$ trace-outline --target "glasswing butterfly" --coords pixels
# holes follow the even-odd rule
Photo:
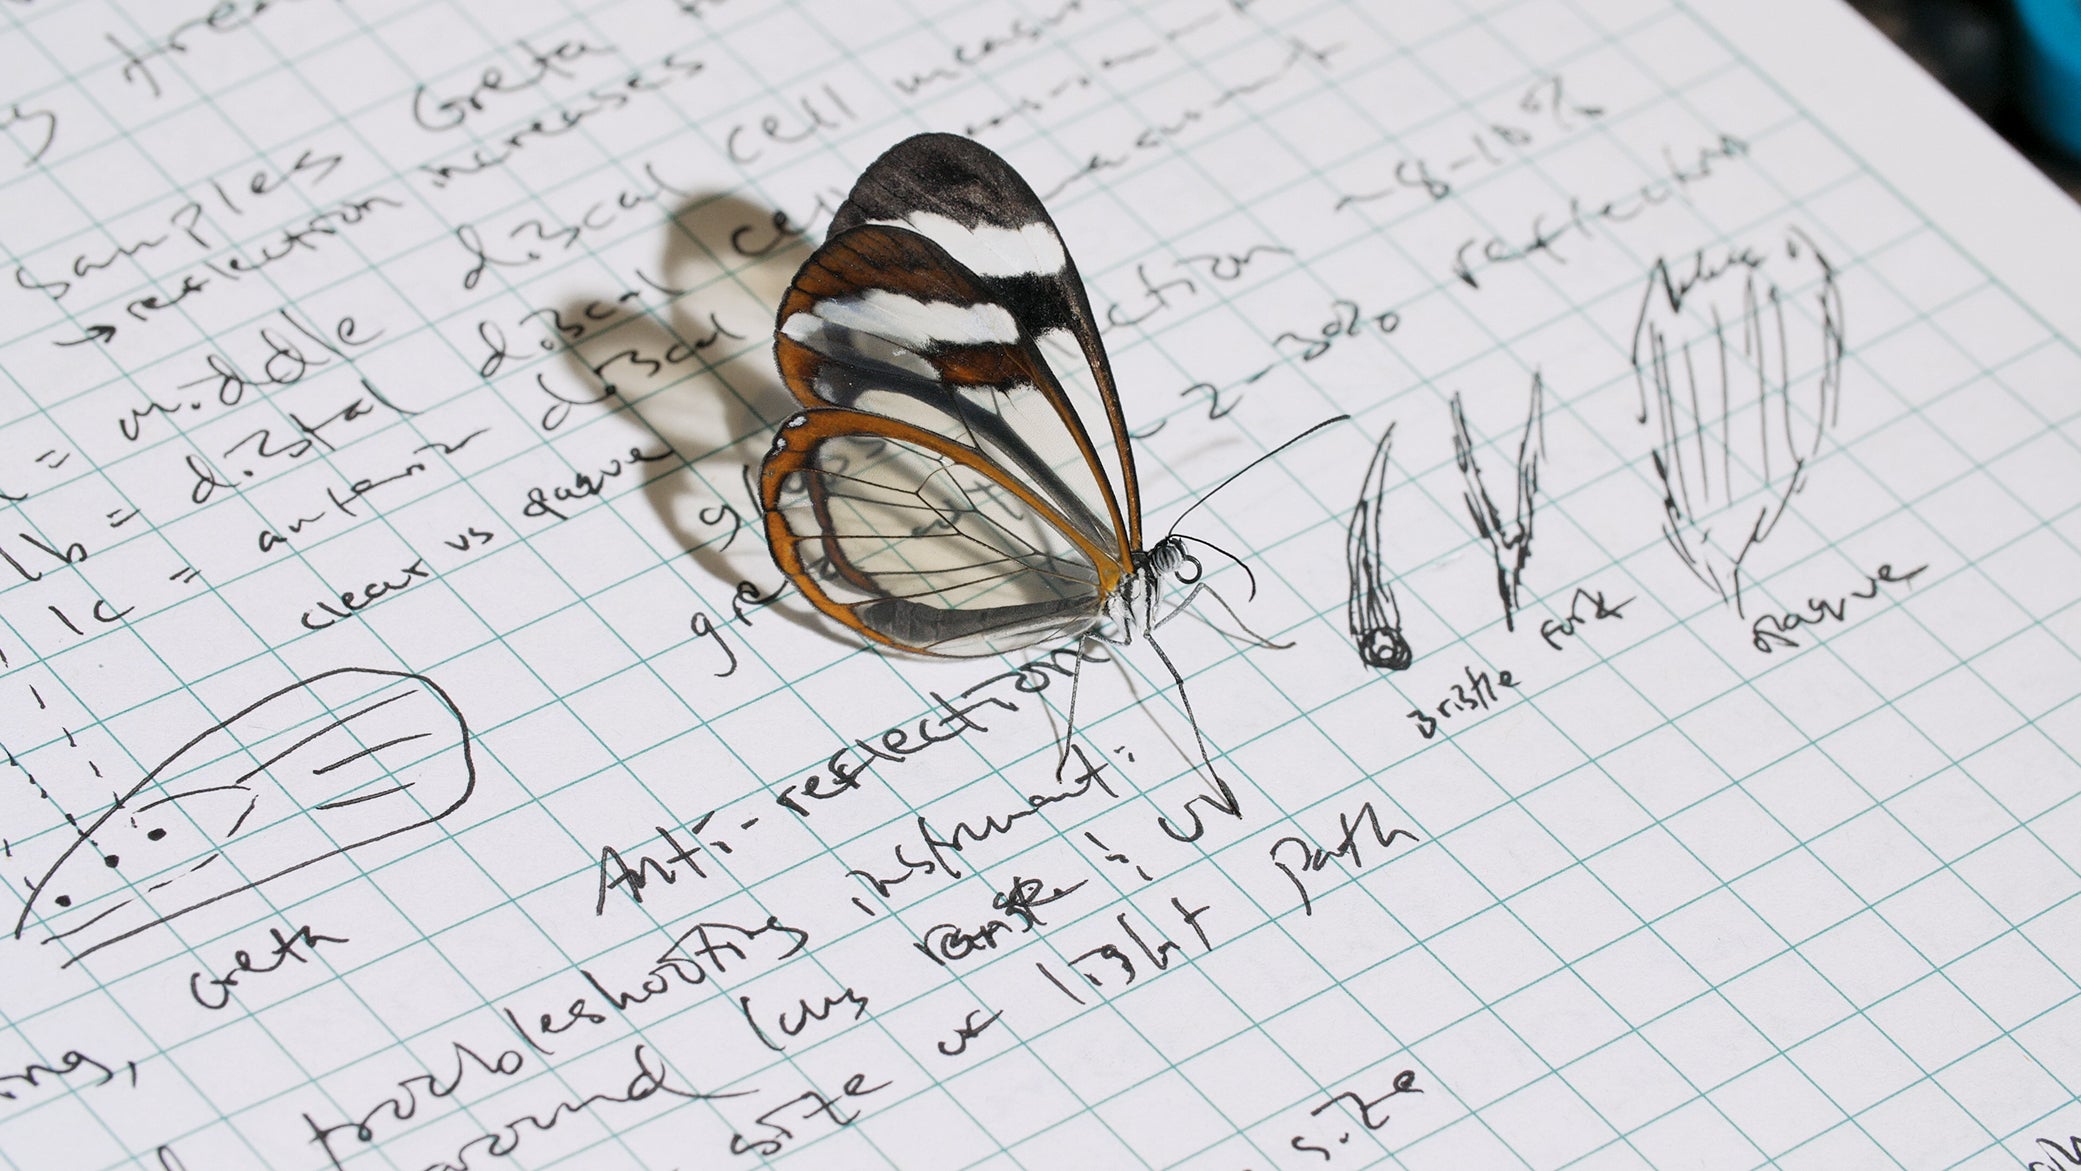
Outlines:
[[[778,566],[817,608],[874,642],[943,657],[996,654],[1115,627],[1117,641],[1130,641],[1183,609],[1201,587],[1201,567],[1174,531],[1145,549],[1136,467],[1115,384],[1082,281],[1053,221],[1026,180],[992,150],[964,137],[930,132],[897,143],[868,167],[834,215],[827,241],[802,265],[778,309],[774,351],[784,382],[804,409],[784,422],[763,465],[759,486],[767,541]],[[1190,588],[1186,598],[1159,618],[1156,606],[1167,582]],[[1106,424],[1096,437],[1083,420],[1095,408]]]

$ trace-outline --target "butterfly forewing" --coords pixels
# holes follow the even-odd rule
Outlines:
[[[979,454],[921,429],[849,410],[817,409],[799,415],[784,427],[761,479],[769,542],[781,566],[818,606],[878,641],[936,654],[971,655],[1011,650],[1075,633],[1089,625],[1103,592],[1092,546],[1073,537],[1063,518],[1030,490],[997,474]]]
[[[1054,223],[1030,185],[1002,158],[973,140],[950,134],[921,134],[897,144],[870,165],[833,218],[832,237],[862,224],[896,224],[929,238],[990,289],[997,302],[1009,309],[1046,357],[1090,433],[1101,475],[1117,492],[1127,549],[1141,549],[1139,492],[1130,444],[1112,376],[1080,274]]]
[[[1114,549],[1113,560],[1125,559],[1114,503],[1097,469],[1096,453],[1059,385],[1010,310],[993,300],[989,290],[929,240],[902,228],[867,225],[832,239],[806,263],[782,305],[776,333],[776,355],[791,389],[805,405],[829,405],[864,411],[907,422],[955,439],[1034,487],[1092,542]]]

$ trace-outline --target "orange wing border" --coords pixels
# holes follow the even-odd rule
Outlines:
[[[799,541],[821,539],[835,570],[862,590],[886,593],[872,583],[872,576],[850,565],[831,542],[828,506],[812,492],[812,505],[822,532],[802,535],[790,527],[779,503],[783,481],[795,472],[815,470],[809,464],[820,444],[838,437],[869,436],[909,444],[954,462],[983,476],[1029,507],[1090,561],[1098,576],[1098,597],[1111,596],[1132,568],[1084,536],[1054,507],[982,453],[930,430],[874,413],[821,405],[786,419],[763,462],[759,481],[760,503],[767,544],[777,566],[816,608],[871,641],[914,653],[956,658],[887,637],[868,626],[853,612],[857,604],[834,600],[807,570],[798,547]]]
[[[1062,250],[1065,265],[1051,278],[1071,319],[1068,323],[1091,370],[1115,440],[1122,477],[1118,490],[1126,503],[1125,525],[1119,529],[1126,541],[1125,558],[1143,548],[1139,484],[1132,445],[1113,375],[1082,278],[1057,223],[1029,182],[1007,160],[988,147],[966,136],[926,131],[893,144],[865,168],[832,218],[833,238],[864,223],[916,210],[937,212],[966,223],[966,215],[980,214],[988,223],[1044,223]],[[1110,493],[1114,487],[1101,471],[1100,479]]]
[[[872,289],[882,289],[926,300],[966,299],[967,303],[996,303],[989,286],[931,239],[907,228],[883,223],[850,228],[822,244],[798,270],[776,314],[774,340],[775,362],[792,397],[805,408],[850,410],[818,395],[815,385],[819,366],[830,359],[781,332],[792,316],[813,312],[818,302]],[[977,384],[981,374],[1014,370],[1025,375],[1064,424],[1102,495],[1118,547],[1116,561],[1130,565],[1140,540],[1139,487],[1117,394],[1102,346],[1089,328],[1087,301],[1084,318],[1073,331],[1098,382],[1099,395],[1113,430],[1125,484],[1116,487],[1099,457],[1089,430],[1021,322],[1019,341],[964,350],[1002,349],[1004,356],[995,366],[979,365],[965,372],[929,351],[917,354],[941,373],[941,385],[950,385],[949,374],[971,375],[962,385]],[[981,356],[971,351],[968,361],[981,363]],[[959,419],[958,408],[946,413]],[[936,283],[951,278],[952,286]]]

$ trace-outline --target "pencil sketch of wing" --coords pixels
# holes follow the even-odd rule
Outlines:
[[[1346,547],[1349,594],[1347,602],[1347,625],[1362,662],[1371,667],[1392,671],[1407,669],[1415,655],[1403,632],[1401,612],[1393,588],[1393,576],[1383,559],[1382,514],[1395,427],[1390,423],[1376,447],[1348,525]]]
[[[1449,402],[1456,464],[1462,479],[1462,497],[1479,538],[1488,547],[1495,574],[1495,587],[1508,629],[1514,630],[1515,615],[1522,605],[1523,578],[1532,556],[1539,493],[1538,482],[1540,464],[1544,459],[1544,382],[1537,370],[1532,375],[1527,413],[1512,466],[1510,508],[1500,506],[1483,474],[1476,443],[1469,428],[1460,394],[1456,391]]]
[[[14,928],[17,939],[33,924],[50,932],[44,943],[61,943],[73,961],[183,914],[354,848],[430,824],[462,806],[476,780],[469,733],[459,712],[441,688],[422,676],[364,667],[327,671],[263,697],[188,741],[84,828],[35,884]]]
[[[1770,538],[1807,482],[1808,470],[1839,416],[1844,333],[1843,305],[1833,266],[1807,236],[1795,228],[1770,249],[1734,252],[1715,267],[1701,254],[1680,262],[1658,259],[1648,276],[1630,354],[1640,397],[1636,421],[1652,429],[1651,472],[1661,499],[1664,539],[1695,577],[1740,612],[1744,579],[1753,576],[1752,556]]]

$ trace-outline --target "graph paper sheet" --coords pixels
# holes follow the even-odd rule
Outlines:
[[[231,0],[0,2],[0,806],[0,1162],[11,1168],[1360,1168],[2081,1167],[2081,432],[2081,214],[1839,5],[1778,0],[873,0]],[[918,130],[964,132],[1009,158],[1047,202],[1085,277],[1122,392],[1152,541],[1181,517],[1207,586],[1160,633],[1182,688],[1149,643],[1074,642],[992,659],[932,660],[862,647],[773,568],[750,480],[791,405],[770,356],[773,308],[862,166]],[[1349,414],[1210,498],[1207,491],[1293,434]]]

